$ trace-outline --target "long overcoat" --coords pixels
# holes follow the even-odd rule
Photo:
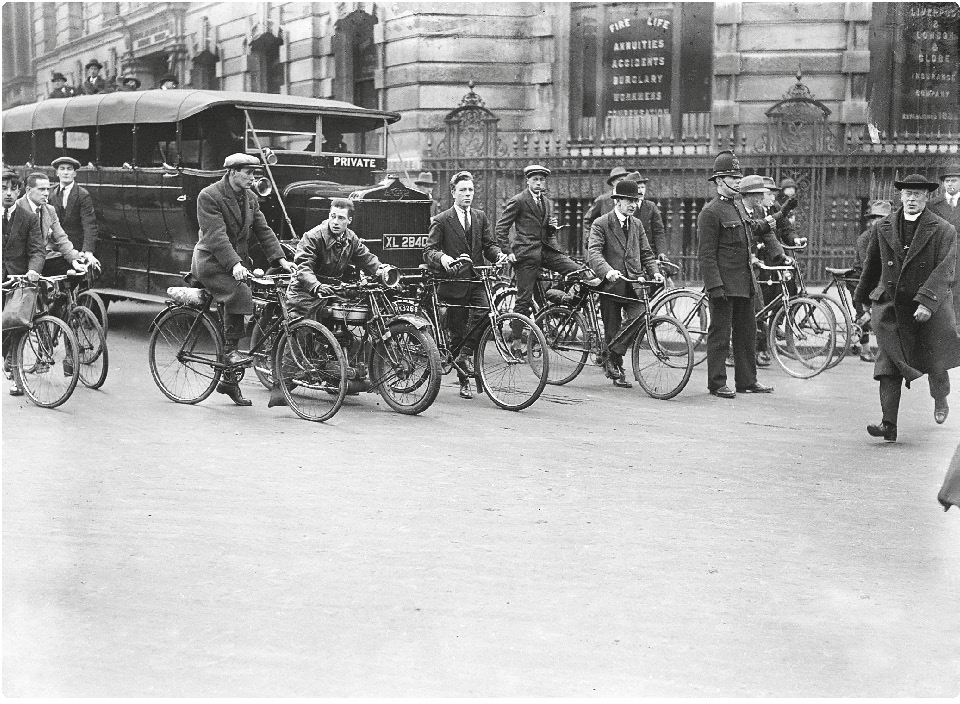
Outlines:
[[[484,265],[486,261],[495,262],[501,253],[501,249],[494,241],[488,218],[482,210],[470,209],[470,233],[465,232],[455,208],[452,207],[438,214],[432,221],[424,252],[424,260],[438,271],[443,271],[443,277],[451,279],[473,279],[473,273],[469,266],[452,273],[446,273],[443,269],[441,262],[442,255],[446,254],[456,259],[462,254],[469,254],[474,265]],[[443,283],[439,290],[445,297],[452,298],[465,296],[471,289],[470,283],[459,284],[452,281]]]
[[[941,372],[960,365],[960,347],[951,287],[954,281],[957,257],[957,233],[953,226],[926,208],[919,216],[913,240],[906,252],[901,244],[901,208],[872,226],[864,268],[855,295],[856,300],[872,307],[871,324],[877,337],[879,351],[874,370],[874,378],[886,375],[901,375],[909,382],[925,374]],[[920,303],[932,311],[932,317],[925,323],[918,323],[913,316]]]
[[[257,196],[247,189],[237,196],[225,175],[221,180],[204,188],[198,196],[197,210],[200,229],[198,242],[194,249],[191,272],[214,296],[217,301],[224,303],[226,312],[232,314],[249,314],[253,312],[251,291],[247,285],[234,279],[232,275],[233,267],[238,263],[249,264],[251,235],[257,239],[267,260],[272,261],[283,258],[283,251],[276,236],[260,210]]]
[[[561,250],[554,229],[547,224],[553,214],[551,202],[546,195],[542,195],[543,209],[539,207],[529,189],[525,190],[508,200],[496,225],[497,242],[502,251],[515,253],[517,260],[540,261],[544,248],[560,254]]]

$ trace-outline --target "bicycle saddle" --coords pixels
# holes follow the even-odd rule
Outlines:
[[[847,276],[853,273],[856,270],[853,268],[837,268],[825,267],[825,270],[829,273],[833,275],[840,276]]]

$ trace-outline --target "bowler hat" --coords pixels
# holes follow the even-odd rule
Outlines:
[[[51,165],[55,170],[59,165],[63,164],[67,164],[72,166],[76,169],[80,169],[81,165],[79,161],[71,157],[67,156],[61,156],[54,160]]]
[[[780,190],[785,189],[791,187],[795,189],[798,187],[796,182],[792,179],[788,178],[783,178],[780,183]]]
[[[611,169],[608,177],[606,181],[607,184],[610,185],[614,179],[627,176],[628,172],[623,166],[618,166]]]
[[[550,176],[551,170],[541,165],[533,164],[534,165],[529,165],[523,169],[524,178],[529,178],[534,175],[540,174],[544,176]]]
[[[894,180],[894,187],[898,190],[911,189],[932,191],[939,188],[939,183],[930,181],[923,175],[914,173],[907,176],[902,180]]]
[[[141,82],[138,78],[132,75],[125,75],[120,78],[122,84],[133,83],[135,89],[140,88]]]
[[[770,191],[764,183],[764,177],[757,175],[749,175],[742,178],[739,189],[740,195],[754,193],[766,193]]]
[[[778,191],[782,190],[776,185],[776,183],[772,177],[764,176],[763,179],[764,186],[771,191]]]
[[[103,65],[95,58],[89,61],[84,67],[87,68],[95,67],[99,69],[103,69]]]
[[[51,77],[52,82],[61,81],[66,82],[67,80],[63,74],[59,72],[53,72]]]
[[[638,186],[637,182],[628,178],[626,178],[616,184],[614,193],[612,197],[615,199],[620,198],[624,198],[632,200],[639,200],[640,198]]]
[[[646,183],[650,180],[645,177],[638,171],[634,171],[629,174],[626,178],[637,183]]]
[[[737,177],[742,177],[741,167],[739,161],[734,153],[729,150],[724,150],[719,153],[715,160],[714,168],[714,172],[708,180],[713,181],[718,177],[728,176]]]
[[[414,185],[422,185],[431,186],[436,185],[436,181],[435,181],[431,172],[426,171],[422,171],[414,181]]]
[[[892,213],[892,205],[889,201],[883,200],[875,200],[870,203],[869,210],[867,214],[867,218],[886,217]]]
[[[948,177],[960,177],[960,163],[947,166],[940,174],[940,179],[942,180]]]
[[[175,76],[171,74],[166,74],[159,79],[159,86],[166,82],[173,82],[178,88],[179,84],[179,79]]]
[[[256,157],[243,153],[235,153],[226,157],[224,163],[223,168],[228,169],[234,169],[238,170],[247,167],[260,167],[262,162]]]

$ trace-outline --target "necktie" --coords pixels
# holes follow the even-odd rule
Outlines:
[[[4,209],[3,228],[3,235],[6,236],[8,232],[9,228],[10,220],[10,209],[6,208]]]
[[[69,191],[69,189],[64,189],[63,192],[62,200],[63,208],[66,209]]]
[[[465,233],[469,236],[471,232],[471,222],[470,213],[469,209],[465,209]]]

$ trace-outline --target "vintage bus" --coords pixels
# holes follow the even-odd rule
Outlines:
[[[293,96],[189,89],[185,90],[126,92],[48,100],[3,111],[3,163],[24,175],[38,170],[57,182],[50,162],[62,155],[73,157],[82,164],[76,181],[90,191],[97,213],[100,236],[96,252],[105,269],[97,287],[106,298],[162,299],[169,285],[177,285],[188,268],[198,235],[196,204],[199,190],[223,177],[223,158],[234,152],[268,155],[269,175],[259,186],[262,211],[278,236],[295,244],[300,235],[326,218],[331,198],[352,197],[356,206],[352,227],[385,262],[405,268],[417,267],[430,221],[430,199],[425,193],[406,187],[397,177],[386,173],[388,126],[401,118],[395,113],[365,109],[342,102]],[[262,254],[255,250],[254,261],[263,266]]]

